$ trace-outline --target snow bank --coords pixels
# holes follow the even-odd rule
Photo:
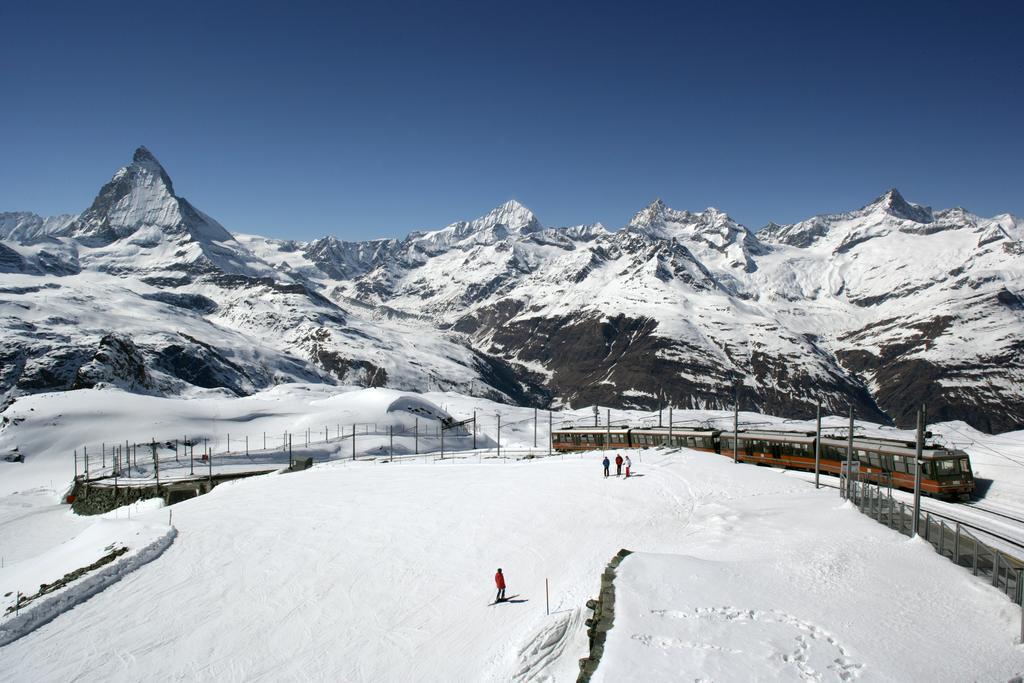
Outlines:
[[[73,539],[37,557],[0,570],[0,593],[3,597],[0,607],[0,646],[11,643],[107,588],[131,572],[160,556],[173,541],[178,532],[172,527],[126,521],[100,520]],[[68,580],[66,585],[36,598],[16,611],[12,610],[18,595],[34,595],[44,586],[63,580]],[[105,558],[113,559],[73,579],[68,577],[92,564],[104,562]]]

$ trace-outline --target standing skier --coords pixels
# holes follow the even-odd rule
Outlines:
[[[615,458],[616,468],[617,466],[617,472],[616,476],[621,476],[622,472],[623,459],[621,454],[617,454]]]
[[[607,456],[605,456],[602,462],[604,470],[604,476],[606,479],[609,475],[610,462]]]
[[[624,460],[625,468],[625,477],[628,478],[630,477],[631,461],[630,457],[627,455]]]
[[[505,600],[505,591],[506,587],[503,573],[501,568],[498,568],[495,577],[495,581],[497,588],[497,593],[495,602],[500,602]]]

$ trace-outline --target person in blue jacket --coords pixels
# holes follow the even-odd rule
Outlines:
[[[605,478],[609,477],[610,462],[607,456],[605,456],[602,462],[604,470],[604,476]]]

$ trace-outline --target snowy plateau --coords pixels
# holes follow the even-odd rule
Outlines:
[[[737,464],[719,455],[682,449],[631,450],[632,477],[601,476],[601,451],[547,456],[548,419],[533,410],[447,392],[415,395],[394,390],[288,383],[245,397],[162,398],[107,388],[34,395],[20,399],[5,412],[12,425],[0,435],[0,450],[21,449],[25,461],[0,465],[0,680],[419,681],[574,681],[588,650],[586,601],[599,595],[603,567],[622,547],[633,551],[616,570],[616,615],[593,681],[1006,681],[1024,672],[1024,646],[1018,644],[1021,610],[996,588],[938,555],[925,540],[912,540],[871,520],[828,488],[816,489],[804,474]],[[255,452],[263,434],[307,433],[315,435],[296,455],[313,454],[318,464],[305,471],[283,474],[289,455],[276,447],[276,471],[219,485],[207,494],[165,507],[159,499],[126,505],[99,516],[80,516],[59,503],[73,475],[72,448],[107,449],[120,438],[142,443],[176,434],[209,439],[217,468],[272,463],[271,452]],[[989,482],[985,502],[1022,514],[1024,433],[988,436],[960,422],[930,425],[952,444],[970,449],[976,476]],[[437,439],[390,438],[380,427],[411,422],[387,408],[408,399],[431,402],[459,419],[478,414],[478,450],[440,456]],[[116,560],[13,614],[13,598],[117,553]],[[335,438],[334,422],[378,425],[375,433],[359,436],[354,460],[349,438]],[[740,421],[798,430],[811,426],[743,411]],[[680,411],[680,421],[729,422],[730,411]],[[858,421],[863,434],[909,439],[910,432]],[[550,425],[577,424],[592,414],[584,409],[552,413]],[[492,606],[496,567],[507,576],[509,602]],[[657,414],[612,410],[612,421],[656,422]],[[826,429],[845,426],[845,416],[829,416]],[[230,429],[235,456],[222,455]],[[255,449],[241,454],[244,437]]]
[[[592,681],[1007,681],[1024,677],[1021,610],[998,589],[937,554],[931,545],[878,524],[803,473],[735,464],[727,457],[683,448],[630,450],[634,477],[601,477],[602,452],[551,453],[549,429],[599,418],[605,423],[659,424],[671,405],[676,425],[731,425],[734,386],[739,383],[740,425],[807,431],[820,401],[827,429],[841,430],[853,405],[858,434],[908,440],[916,406],[927,405],[933,440],[967,451],[985,503],[1007,515],[1024,516],[1024,220],[918,206],[891,190],[861,209],[751,231],[714,208],[691,214],[654,201],[618,231],[597,225],[551,228],[513,201],[480,218],[391,240],[293,242],[231,232],[180,196],[155,156],[141,147],[79,216],[0,215],[0,681],[108,680],[574,681],[590,651],[586,624],[607,563],[623,548],[632,551],[616,569],[616,613]],[[171,505],[152,497],[88,517],[68,509],[74,478],[89,466],[111,473],[115,445],[137,455],[116,469],[131,481],[197,482],[193,469],[215,476],[250,474]],[[477,422],[441,441],[436,415]],[[504,568],[510,601],[492,605],[497,567]],[[1024,543],[1024,527],[1004,519],[1002,532]],[[291,472],[289,445],[312,467]],[[925,508],[937,514],[958,504],[928,500]]]

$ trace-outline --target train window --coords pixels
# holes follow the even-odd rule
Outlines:
[[[937,460],[932,462],[935,468],[936,476],[955,474],[958,472],[957,461],[952,459],[947,460]]]
[[[960,461],[961,473],[969,473],[971,472],[968,458],[961,458]]]

